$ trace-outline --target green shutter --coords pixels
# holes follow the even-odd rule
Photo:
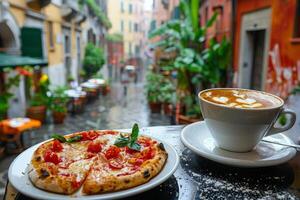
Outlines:
[[[43,58],[43,54],[42,35],[42,30],[38,28],[27,27],[23,27],[21,30],[21,47],[22,55],[25,56],[33,57],[38,58]]]

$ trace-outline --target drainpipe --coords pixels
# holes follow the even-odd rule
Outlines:
[[[235,48],[235,36],[236,20],[237,14],[236,16],[237,10],[237,0],[232,0],[231,3],[231,40],[232,48],[231,63],[231,67],[229,71],[228,80],[229,80],[227,84],[227,85],[231,87],[233,86],[234,72],[234,53],[233,49]]]

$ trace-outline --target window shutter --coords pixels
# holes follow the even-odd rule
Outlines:
[[[21,47],[22,55],[25,56],[33,57],[38,58],[43,58],[43,54],[42,35],[42,30],[38,28],[27,27],[23,27],[21,30]]]

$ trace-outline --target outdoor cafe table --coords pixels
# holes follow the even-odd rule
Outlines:
[[[180,132],[184,126],[159,126],[153,127],[143,128],[141,132],[151,135],[174,146],[177,152],[180,156],[180,163],[178,168],[174,174],[165,182],[159,186],[151,190],[132,197],[125,198],[132,200],[161,200],[173,200],[178,199],[182,200],[205,199],[300,199],[300,152],[292,160],[287,163],[272,167],[258,168],[240,168],[223,165],[206,159],[195,154],[184,146],[180,140]],[[8,182],[6,190],[5,199],[30,199],[19,193]]]

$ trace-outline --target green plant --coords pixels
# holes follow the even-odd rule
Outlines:
[[[71,75],[70,75],[67,77],[67,81],[70,82],[71,82],[75,80],[73,76]]]
[[[13,96],[13,95],[10,91],[10,90],[13,86],[17,86],[19,85],[20,77],[19,75],[14,75],[16,76],[9,77],[6,82],[4,86],[5,90],[5,91],[0,94],[0,120],[2,119],[7,112],[9,108],[9,101]],[[8,72],[11,70],[7,70],[4,72]]]
[[[65,93],[65,92],[67,88],[59,86],[57,87],[51,91],[50,105],[50,109],[54,112],[66,113],[67,111],[67,104],[69,100],[68,96]]]
[[[291,94],[296,94],[300,92],[300,85],[298,85],[292,90]]]
[[[162,98],[160,90],[161,84],[163,81],[163,77],[161,74],[157,74],[152,72],[148,72],[146,78],[147,82],[145,86],[148,102],[153,103],[160,103],[162,100]]]
[[[31,106],[29,107],[43,106],[47,106],[49,103],[49,98],[40,93],[35,93],[30,100],[29,105]]]
[[[95,0],[79,0],[78,2],[81,8],[82,8],[85,3],[94,14],[95,15],[97,16],[99,20],[105,27],[109,29],[110,27],[111,29],[112,25],[110,21],[103,11],[101,9],[96,3]]]
[[[95,75],[102,67],[105,62],[103,49],[99,48],[95,46],[91,43],[88,43],[85,49],[85,54],[83,62],[83,69],[85,72],[86,77],[89,78],[93,75]]]
[[[96,74],[92,75],[92,78],[101,79],[103,79],[104,76],[103,75],[99,70]]]
[[[195,118],[201,116],[201,112],[199,104],[196,98],[194,97],[196,96],[189,95],[184,97],[182,102],[183,104],[184,109],[184,113],[186,116],[195,117]]]
[[[123,40],[123,35],[119,33],[112,33],[114,34],[109,34],[106,36],[106,40],[113,42],[122,42]]]
[[[167,103],[173,103],[176,95],[176,89],[174,85],[171,81],[170,79],[166,78],[164,78],[164,80],[162,82],[160,89],[159,89],[161,97],[162,102]]]
[[[43,74],[40,79],[38,85],[38,89],[34,94],[31,99],[30,98],[29,104],[31,107],[40,106],[49,106],[50,102],[48,95],[49,90],[50,82],[47,75],[45,74]]]
[[[155,44],[155,47],[159,47],[166,53],[174,52],[175,58],[170,62],[163,66],[163,69],[168,70],[177,70],[177,86],[180,92],[178,93],[190,93],[195,94],[197,84],[201,84],[203,88],[210,87],[220,83],[221,77],[225,77],[224,72],[229,63],[230,56],[230,44],[225,38],[219,45],[213,40],[211,40],[208,49],[203,50],[207,29],[213,25],[217,17],[217,13],[215,13],[207,22],[204,26],[200,27],[198,14],[199,8],[199,0],[181,0],[179,5],[181,13],[180,19],[172,19],[150,33],[149,37],[152,38],[160,36],[161,40]]]

